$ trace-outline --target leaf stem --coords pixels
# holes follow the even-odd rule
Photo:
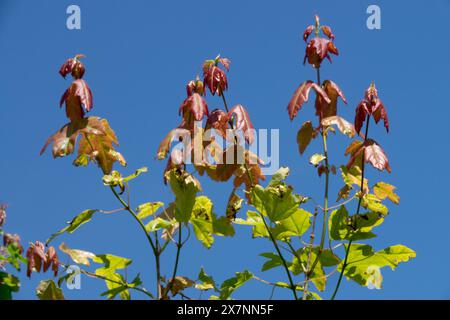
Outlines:
[[[147,231],[143,222],[139,219],[137,215],[131,207],[122,198],[116,191],[113,186],[110,186],[111,191],[120,203],[124,206],[125,210],[129,212],[134,219],[136,220],[143,231],[144,232],[150,246],[151,246],[155,259],[157,278],[157,299],[160,299],[161,295],[160,284],[160,261],[159,257],[160,255],[160,251],[158,247],[154,243],[150,235]],[[156,240],[159,246],[157,238]]]
[[[340,273],[339,278],[332,296],[330,300],[334,300],[338,292],[341,282],[344,273],[347,266],[348,257],[349,255],[352,242],[352,240],[349,240],[348,246],[347,246],[343,265]],[[364,192],[364,187],[365,165],[365,150],[363,150],[362,158],[361,171],[361,177],[360,188],[361,194],[358,203],[356,214],[357,216],[360,212],[361,204]],[[368,138],[369,127],[370,119],[370,115],[367,115],[366,122],[365,134],[364,139],[364,143]]]
[[[179,263],[180,253],[183,245],[182,238],[182,224],[180,224],[178,234],[177,248],[175,261],[172,276],[170,280],[170,282],[165,290],[163,295],[164,297],[169,293],[173,286],[175,281],[175,279],[177,272]]]
[[[229,114],[229,110],[226,98],[224,93],[219,83],[218,87],[219,93],[222,98],[226,112]],[[246,172],[249,179],[250,183],[253,188],[254,185],[254,181],[251,173],[249,169],[246,161],[244,156],[244,168]],[[230,118],[228,122],[233,131],[235,130],[233,122]],[[236,136],[234,136],[235,143],[237,146],[237,141],[238,143]]]
[[[282,261],[284,267],[290,284],[290,287],[293,293],[295,300],[298,300],[298,298],[296,290],[296,286],[294,283],[290,272],[286,261],[282,254],[280,249],[276,240],[273,236],[267,223],[263,215],[260,212],[260,215],[263,221],[265,227],[274,246],[278,254],[278,255]]]
[[[310,235],[310,241],[309,246],[310,250],[309,251],[307,264],[305,274],[305,284],[303,290],[302,300],[306,300],[308,291],[309,281],[310,274],[308,274],[310,269],[312,255],[315,237],[315,229],[318,212],[317,208],[316,207],[313,218],[312,229]]]
[[[325,240],[327,232],[327,218],[329,209],[328,208],[329,179],[330,172],[329,167],[328,151],[327,142],[327,131],[322,128],[321,133],[322,139],[325,159],[325,168],[326,166],[325,175],[325,188],[324,195],[323,218],[323,222],[321,234],[321,238],[319,248],[315,259],[311,266],[311,269],[305,273],[305,280],[308,284],[308,278],[310,277],[318,263],[323,250],[325,244]],[[320,68],[317,68],[317,83],[320,87]],[[310,251],[310,255],[314,247],[311,246]],[[305,291],[303,296],[305,299]]]
[[[155,299],[154,298],[153,294],[152,294],[144,288],[142,287],[135,287],[131,286],[127,283],[125,283],[111,279],[101,275],[98,275],[94,273],[81,269],[79,271],[89,277],[94,278],[102,279],[102,280],[117,284],[127,287],[127,289],[131,289],[145,294],[151,298],[151,299]]]

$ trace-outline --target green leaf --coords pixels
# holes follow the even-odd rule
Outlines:
[[[320,256],[318,262],[310,276],[311,280],[319,291],[324,291],[326,286],[326,281],[327,279],[323,267],[332,264],[331,261],[332,253],[325,253],[329,250],[324,250]],[[301,248],[294,257],[290,269],[293,273],[295,275],[302,273],[308,264],[310,250],[306,248]],[[316,260],[319,248],[315,246],[311,252],[310,264],[311,263]],[[335,260],[339,263],[338,257],[334,257]]]
[[[195,288],[201,290],[208,290],[212,289],[217,290],[216,285],[214,279],[210,276],[206,274],[203,268],[202,267],[198,276],[198,280],[196,281]]]
[[[320,162],[326,159],[326,157],[324,155],[315,153],[312,157],[311,155],[309,162],[316,167],[318,166]]]
[[[276,239],[281,240],[288,239],[293,236],[300,236],[304,234],[308,230],[310,226],[310,217],[313,215],[302,209],[298,209],[294,213],[287,218],[283,220],[279,221],[279,222],[273,230],[273,235]]]
[[[263,265],[261,271],[266,271],[276,267],[283,266],[283,262],[281,258],[277,254],[273,253],[263,253],[259,255],[261,256],[268,259]],[[291,264],[291,262],[287,261],[288,268]]]
[[[215,235],[222,236],[234,236],[235,232],[234,228],[231,222],[228,218],[223,216],[218,218],[217,219],[214,215],[213,220],[213,225],[212,223],[213,228],[213,232]]]
[[[90,259],[95,259],[96,255],[90,252],[76,249],[69,249],[63,242],[59,247],[60,250],[65,253],[69,255],[70,257],[75,263],[84,265],[89,266],[90,266]]]
[[[125,258],[109,254],[101,254],[103,255],[98,255],[94,258],[94,262],[104,264],[104,266],[95,270],[95,274],[110,279],[105,281],[108,291],[104,292],[101,296],[106,296],[110,299],[113,299],[118,293],[122,299],[127,300],[131,298],[127,287],[127,284],[124,278],[121,274],[116,273],[117,270],[123,269],[129,266],[132,262],[132,260]],[[113,280],[113,282],[108,280]]]
[[[228,300],[231,298],[231,294],[238,288],[244,284],[248,281],[253,278],[253,274],[246,270],[242,272],[236,272],[234,277],[228,279],[223,282],[220,288],[220,300]]]
[[[314,128],[313,127],[311,121],[304,122],[297,134],[297,142],[300,154],[303,154],[307,147],[315,136]]]
[[[145,228],[148,233],[157,231],[161,229],[170,229],[176,222],[173,220],[169,221],[159,217],[156,217],[156,218],[152,220],[145,225]]]
[[[194,218],[190,221],[193,226],[194,232],[197,238],[206,248],[210,248],[214,242],[213,231],[212,222],[201,219]]]
[[[192,214],[193,218],[197,218],[202,219],[208,221],[212,221],[213,215],[212,211],[213,209],[213,204],[211,200],[208,197],[204,196],[200,196],[195,198],[195,202],[192,210]]]
[[[99,255],[96,255],[93,261],[100,264],[104,264],[104,267],[100,268],[96,270],[96,274],[100,274],[105,275],[113,274],[116,270],[123,269],[130,265],[132,262],[132,260],[110,254],[103,254]]]
[[[196,195],[200,189],[197,183],[191,175],[186,176],[182,174],[178,174],[176,170],[172,170],[169,174],[169,182],[172,190],[175,195],[175,218],[180,222],[187,222],[190,220],[193,208],[196,201]]]
[[[337,210],[332,211],[329,218],[329,235],[332,240],[358,240],[374,238],[376,235],[370,231],[375,227],[381,224],[385,219],[376,212],[371,212],[366,214],[356,215],[349,217],[348,211],[346,210],[345,206],[342,206]]]
[[[351,279],[359,284],[364,286],[368,284],[369,277],[373,274],[369,271],[373,270],[373,266],[376,266],[380,268],[388,266],[393,270],[402,262],[406,262],[415,257],[416,257],[416,253],[411,249],[402,245],[394,245],[374,253],[373,248],[369,245],[353,243],[350,247],[350,251],[348,256],[347,265],[344,274],[346,277]],[[342,262],[338,269],[342,270]],[[346,244],[346,249],[349,247]]]
[[[285,180],[289,174],[290,170],[288,167],[281,167],[273,174],[270,183],[269,181],[269,186],[272,187],[273,187],[277,186],[281,184],[281,182]]]
[[[127,284],[123,276],[117,273],[112,273],[114,274],[108,274],[108,279],[113,280],[111,281],[105,280],[108,290],[102,293],[101,296],[105,296],[109,299],[113,299],[118,295],[120,295],[121,299],[124,300],[130,300],[130,295]],[[103,275],[100,272],[99,275]]]
[[[6,272],[0,271],[0,300],[11,300],[12,298],[12,292],[18,292],[20,287],[20,283],[19,279],[15,276]]]
[[[374,185],[373,189],[375,196],[376,196],[381,200],[383,200],[387,198],[391,201],[396,204],[399,204],[400,198],[394,191],[396,188],[395,186],[388,184],[384,182],[378,182],[378,183]]]
[[[381,203],[381,202],[375,195],[371,194],[364,194],[364,195],[361,202],[361,206],[371,211],[377,212],[378,213],[382,215],[387,215],[388,213],[388,208]]]
[[[68,233],[72,233],[76,230],[82,225],[90,221],[94,213],[98,211],[97,209],[89,209],[84,211],[75,217],[72,221],[68,222],[69,225],[57,232],[53,234],[47,239],[46,244],[47,245],[56,237],[66,232]]]
[[[253,226],[252,234],[253,238],[264,237],[269,237],[269,235],[262,219],[262,218],[257,212],[248,210],[250,211],[247,211],[247,218],[248,219],[244,220],[240,218],[236,218],[234,221],[235,224],[248,225]]]
[[[65,300],[61,289],[57,287],[54,281],[52,280],[44,280],[39,283],[39,284],[36,290],[36,294],[39,299],[42,300]]]
[[[265,216],[268,216],[270,220],[274,222],[284,220],[297,211],[300,201],[298,197],[292,193],[292,188],[283,184],[273,187],[269,186],[265,189],[259,185],[252,188],[251,195],[252,205],[261,213]]]
[[[327,279],[325,274],[324,267],[330,267],[338,265],[340,263],[340,259],[329,249],[324,249],[320,254],[318,262],[315,267],[312,273],[310,278],[311,280],[319,291],[325,290],[326,284]],[[308,262],[310,251],[308,248],[303,248],[298,251],[296,255],[293,259],[290,269],[293,273],[295,275],[302,273],[308,264]],[[311,263],[316,260],[320,247],[313,247],[311,254],[310,264]]]
[[[164,206],[164,203],[160,202],[148,202],[138,206],[137,211],[137,215],[140,220],[144,219],[154,214],[160,207]]]

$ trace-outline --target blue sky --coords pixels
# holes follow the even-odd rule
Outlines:
[[[313,117],[313,105],[309,103],[292,123],[288,119],[286,106],[294,90],[303,80],[314,79],[314,69],[301,65],[305,45],[301,37],[304,28],[313,22],[313,14],[319,13],[323,23],[332,26],[340,53],[331,64],[323,62],[322,78],[335,80],[346,95],[350,105],[340,107],[340,114],[352,121],[356,106],[370,82],[375,81],[389,114],[391,132],[387,135],[381,126],[372,126],[371,135],[381,143],[389,157],[393,171],[391,175],[370,170],[368,176],[371,181],[384,180],[397,186],[402,201],[399,207],[390,206],[391,214],[378,230],[379,237],[369,242],[377,249],[401,243],[416,250],[417,258],[394,271],[384,269],[384,289],[375,291],[344,281],[339,299],[450,299],[450,281],[446,276],[444,267],[450,263],[448,248],[450,242],[446,159],[449,155],[447,120],[450,115],[447,98],[449,62],[446,56],[450,48],[447,31],[450,27],[450,3],[444,0],[424,1],[347,1],[344,5],[335,1],[231,1],[215,4],[210,1],[1,1],[0,6],[0,120],[0,200],[9,204],[7,231],[21,234],[24,243],[45,239],[75,215],[87,208],[114,209],[118,206],[107,188],[102,185],[100,172],[96,167],[76,168],[71,165],[72,158],[52,160],[50,152],[39,158],[39,151],[48,136],[66,123],[64,111],[58,108],[59,98],[70,82],[61,78],[57,72],[64,59],[84,52],[87,71],[85,77],[94,92],[94,108],[91,114],[107,118],[119,137],[120,147],[129,164],[123,173],[129,173],[142,166],[149,166],[149,172],[132,183],[134,205],[148,201],[171,202],[171,191],[162,185],[162,173],[165,163],[155,160],[157,146],[168,131],[179,124],[178,107],[184,98],[186,82],[199,74],[202,61],[220,54],[232,60],[228,97],[231,104],[242,103],[248,110],[256,128],[280,128],[280,164],[293,168],[289,181],[299,193],[322,196],[324,182],[308,164],[308,156],[299,157],[296,144],[296,133],[302,122]],[[281,269],[264,274],[259,271],[262,263],[259,253],[273,250],[267,240],[251,240],[250,229],[238,226],[236,238],[218,238],[212,249],[206,250],[192,237],[181,256],[180,274],[195,278],[202,266],[220,282],[234,272],[248,269],[269,280],[286,281]],[[147,288],[154,289],[153,258],[144,238],[128,215],[99,216],[72,235],[65,235],[58,239],[73,248],[85,249],[97,253],[110,253],[134,259],[129,274],[140,272]],[[205,194],[213,199],[217,213],[221,213],[232,185],[212,183],[202,178]],[[102,281],[83,278],[82,290],[64,292],[71,299],[98,298],[104,287]],[[237,292],[235,298],[268,298],[271,289],[252,281]],[[69,31],[66,27],[66,7],[74,2],[82,9],[82,31]],[[372,31],[366,28],[366,8],[371,4],[380,5],[382,13],[382,29]],[[335,164],[346,162],[342,150],[348,143],[346,138],[338,135],[331,138],[330,159]],[[51,276],[34,274],[31,280],[22,277],[22,290],[14,296],[19,299],[34,298],[34,289],[39,280]],[[165,268],[170,267],[174,252],[170,250],[163,262]],[[276,290],[275,298],[290,298],[290,291]],[[330,190],[335,194],[341,185],[340,179],[333,179]],[[322,149],[317,140],[308,150],[309,155]],[[220,107],[220,99],[209,99],[210,108]]]

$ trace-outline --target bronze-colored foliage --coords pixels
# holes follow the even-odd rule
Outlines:
[[[307,27],[303,34],[303,38],[306,42],[313,31],[315,32],[315,37],[307,44],[306,51],[304,59],[304,65],[307,61],[315,68],[319,68],[323,60],[323,59],[327,58],[331,62],[330,54],[338,55],[339,54],[338,50],[334,44],[333,41],[335,37],[331,30],[331,28],[327,26],[322,26],[321,27],[318,14],[315,17],[315,25],[311,25]],[[328,39],[320,37],[318,36],[321,30]]]
[[[60,74],[64,77],[70,73],[75,80],[63,95],[60,102],[61,107],[65,102],[66,108],[66,114],[70,121],[54,134],[48,138],[40,153],[42,156],[48,146],[53,143],[52,152],[54,158],[59,157],[64,157],[71,154],[75,151],[75,146],[80,136],[78,151],[78,155],[73,164],[77,166],[85,166],[91,161],[96,162],[105,174],[111,173],[113,163],[116,161],[123,165],[127,165],[123,156],[115,150],[114,146],[119,144],[117,138],[113,130],[111,129],[107,120],[96,117],[85,117],[85,112],[89,112],[93,106],[92,93],[85,80],[81,79],[85,71],[85,67],[79,60],[84,55],[77,55],[76,57],[67,60],[60,69]]]
[[[233,114],[236,118],[236,123],[235,130],[242,131],[244,135],[245,140],[250,144],[254,143],[255,133],[254,127],[251,122],[250,117],[246,110],[242,105],[238,104],[231,109],[228,115],[229,118],[233,117]]]
[[[57,254],[54,247],[50,246],[46,252],[44,244],[38,241],[33,244],[31,244],[26,253],[26,256],[28,260],[27,265],[27,276],[30,277],[33,271],[40,272],[42,268],[45,273],[51,266],[53,273],[54,271],[54,276],[57,276],[58,272],[59,263]]]
[[[364,143],[360,144],[358,149],[353,151],[353,153],[347,165],[347,168],[351,168],[356,161],[358,157],[364,156],[364,161],[371,164],[375,168],[381,171],[386,170],[391,173],[391,167],[390,169],[388,158],[383,150],[375,141],[371,139],[367,139]]]
[[[316,106],[316,115],[319,116],[319,122],[326,118],[337,115],[337,101],[339,96],[346,105],[347,101],[341,89],[337,85],[337,84],[330,80],[325,80],[322,85],[323,90],[325,91],[326,95],[330,101],[325,100],[322,95],[316,95],[315,108]]]
[[[355,124],[355,128],[358,133],[360,133],[362,127],[368,116],[372,116],[377,124],[382,118],[387,132],[389,132],[389,123],[387,114],[386,109],[384,105],[378,96],[378,92],[376,88],[374,83],[372,83],[365,93],[365,97],[358,105],[356,109]]]
[[[320,96],[328,103],[332,102],[324,90],[318,85],[314,81],[309,80],[302,83],[296,90],[288,105],[288,113],[291,120],[294,119],[304,103],[308,101],[311,88],[313,88],[316,92],[317,96]]]

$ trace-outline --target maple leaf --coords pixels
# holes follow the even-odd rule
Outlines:
[[[362,127],[368,116],[372,116],[377,124],[382,118],[387,132],[389,132],[389,122],[386,109],[384,105],[378,96],[378,92],[376,88],[373,82],[366,91],[364,99],[359,103],[355,111],[356,112],[355,119],[355,128],[358,133],[360,133]]]
[[[65,102],[66,106],[66,115],[71,121],[75,121],[80,119],[84,117],[85,111],[88,112],[92,109],[93,105],[93,98],[91,90],[85,80],[80,79],[76,79],[69,88],[65,91],[60,100],[60,108]]]
[[[193,80],[189,81],[186,87],[187,95],[188,97],[192,95],[193,93],[197,93],[203,96],[204,95],[205,95],[204,85],[202,81],[197,77],[196,80]]]
[[[381,171],[386,169],[390,174],[391,170],[388,159],[384,151],[375,141],[371,139],[367,139],[364,143],[362,143],[358,149],[354,151],[347,165],[347,168],[350,169],[353,165],[358,157],[363,156],[363,161],[371,164],[375,168]]]
[[[239,104],[235,106],[229,111],[228,117],[231,118],[234,114],[236,118],[236,123],[235,130],[243,132],[245,140],[250,144],[254,143],[255,134],[255,130],[248,113],[244,107]]]
[[[337,84],[330,80],[325,80],[322,85],[322,87],[330,101],[331,102],[327,102],[321,95],[317,95],[315,103],[316,111],[316,115],[319,116],[319,120],[321,121],[325,118],[333,116],[336,116],[337,112],[337,101],[339,96],[346,105],[347,101],[342,91]]]
[[[83,76],[85,72],[85,68],[83,63],[78,59],[83,58],[86,56],[79,54],[72,58],[71,58],[65,61],[65,62],[61,67],[59,71],[59,72],[63,78],[64,76],[64,78],[70,73],[72,74],[73,78],[77,79],[81,79]]]
[[[208,60],[204,62],[203,67],[204,82],[209,89],[212,95],[218,93],[219,97],[222,93],[228,89],[228,84],[227,77],[225,73],[218,65],[219,61],[228,71],[230,62],[228,59],[219,57],[214,60]]]
[[[88,163],[82,162],[85,158],[86,160],[96,162],[105,175],[111,173],[113,164],[115,162],[119,162],[122,166],[126,166],[126,161],[122,155],[114,149],[114,145],[118,145],[118,141],[114,132],[110,127],[108,121],[105,119],[100,119],[101,123],[104,129],[104,134],[84,133],[81,137],[78,148],[78,156],[74,163],[77,165],[84,165]]]
[[[212,111],[208,117],[205,127],[205,131],[212,129],[216,130],[219,135],[224,138],[226,138],[227,134],[227,129],[229,129],[229,117],[227,113],[219,109],[216,109]]]
[[[311,88],[313,88],[316,92],[316,94],[320,95],[327,103],[331,102],[326,93],[321,87],[312,81],[309,80],[302,83],[296,90],[288,105],[288,113],[291,120],[294,119],[304,103],[308,101]]]
[[[206,114],[207,117],[209,113],[207,104],[204,98],[198,93],[195,92],[186,99],[184,101],[180,107],[179,114],[182,115],[186,122],[190,122],[190,117],[192,114],[194,121],[201,121]]]

